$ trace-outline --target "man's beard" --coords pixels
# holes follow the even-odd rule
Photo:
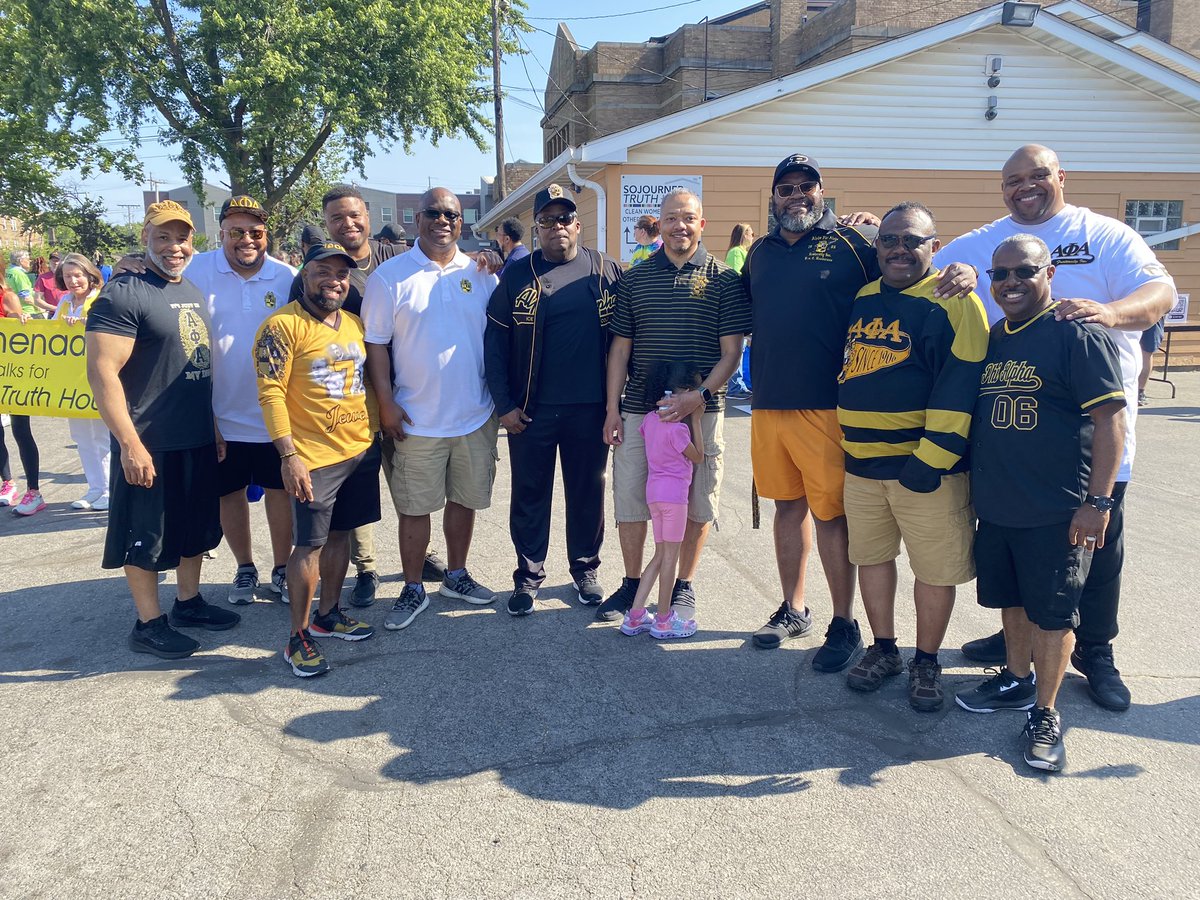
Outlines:
[[[147,258],[163,273],[173,278],[180,277],[189,264],[192,258],[189,256],[185,258],[183,263],[177,270],[168,266],[161,257],[147,246],[146,251]]]
[[[784,230],[794,233],[803,234],[812,229],[820,220],[824,213],[825,208],[823,198],[814,203],[809,211],[800,215],[796,215],[777,210],[776,219]]]
[[[325,298],[319,291],[315,296],[306,294],[306,300],[314,307],[327,314],[337,311],[342,307],[345,301],[346,297],[341,297],[334,299]]]

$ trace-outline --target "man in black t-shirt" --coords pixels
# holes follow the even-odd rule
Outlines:
[[[114,440],[112,483],[108,525],[102,563],[104,568],[123,568],[139,616],[129,639],[131,649],[170,659],[187,657],[199,649],[199,643],[170,626],[225,630],[240,621],[240,615],[205,603],[198,590],[203,554],[220,543],[218,461],[212,413],[211,345],[208,316],[203,296],[182,275],[193,255],[191,218],[185,208],[169,199],[149,206],[141,236],[146,249],[146,272],[109,280],[86,317],[88,377],[99,411]],[[179,594],[168,617],[160,612],[157,572],[176,569]]]
[[[970,711],[1030,710],[1023,736],[1023,757],[1029,765],[1042,771],[1061,771],[1066,761],[1056,700],[1079,621],[1079,601],[1095,551],[1103,548],[1124,439],[1126,406],[1117,349],[1104,327],[1055,318],[1050,284],[1055,270],[1047,245],[1039,238],[1024,233],[1004,240],[994,252],[990,292],[1006,317],[993,327],[972,426],[972,495],[979,521],[974,550],[979,604],[1001,609],[1008,665],[978,687],[956,694],[957,704]]]
[[[545,578],[556,454],[561,455],[566,511],[566,538],[569,567],[580,602],[593,607],[603,599],[596,575],[604,533],[604,486],[608,449],[601,437],[605,414],[605,360],[610,319],[622,270],[615,261],[599,252],[578,246],[580,227],[574,200],[555,183],[535,196],[533,216],[542,248],[507,265],[489,303],[485,348],[487,382],[500,420],[507,430],[512,476],[510,531],[518,559],[508,609],[514,617],[531,613],[537,590]]]

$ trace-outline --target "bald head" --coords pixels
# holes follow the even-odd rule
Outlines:
[[[451,190],[443,187],[435,187],[428,190],[422,195],[420,203],[422,208],[430,207],[435,208],[442,208],[440,202],[447,199],[453,203],[455,209],[461,210],[461,206],[457,197]]]
[[[434,187],[422,195],[417,221],[418,245],[428,258],[441,264],[451,261],[456,253],[456,243],[461,236],[462,224],[461,204],[453,192],[443,187]]]
[[[1024,225],[1035,225],[1044,223],[1061,211],[1065,205],[1065,175],[1055,151],[1042,145],[1030,144],[1021,147],[1011,155],[1002,170],[1002,196],[1015,222]]]

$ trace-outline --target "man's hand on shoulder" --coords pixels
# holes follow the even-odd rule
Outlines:
[[[880,218],[871,212],[863,211],[858,211],[837,217],[838,224],[844,226],[855,226],[866,225],[878,227],[881,223]]]
[[[112,277],[115,278],[122,275],[130,274],[135,275],[144,274],[147,269],[144,256],[140,254],[127,254],[119,259],[113,266]]]
[[[951,297],[966,297],[976,289],[978,282],[978,273],[972,266],[962,263],[952,263],[942,270],[933,295],[938,298]]]
[[[1074,298],[1061,300],[1055,311],[1055,320],[1060,321],[1073,321],[1098,324],[1107,327],[1114,327],[1116,323],[1116,317],[1106,304],[1087,299]]]

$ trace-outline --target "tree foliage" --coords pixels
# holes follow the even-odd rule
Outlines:
[[[38,116],[58,116],[64,124],[118,129],[135,147],[146,126],[160,126],[160,138],[175,149],[188,181],[200,191],[205,169],[225,170],[232,191],[254,194],[272,211],[321,159],[322,150],[336,136],[353,166],[361,169],[370,153],[370,140],[408,145],[418,136],[433,140],[465,134],[482,147],[489,124],[481,110],[492,98],[482,74],[490,59],[490,0],[28,0],[0,0],[0,18],[18,10],[24,18],[22,42],[37,49],[53,44],[51,78],[28,70],[23,87],[39,87],[29,95]],[[519,11],[507,10],[508,23],[521,25]]]

